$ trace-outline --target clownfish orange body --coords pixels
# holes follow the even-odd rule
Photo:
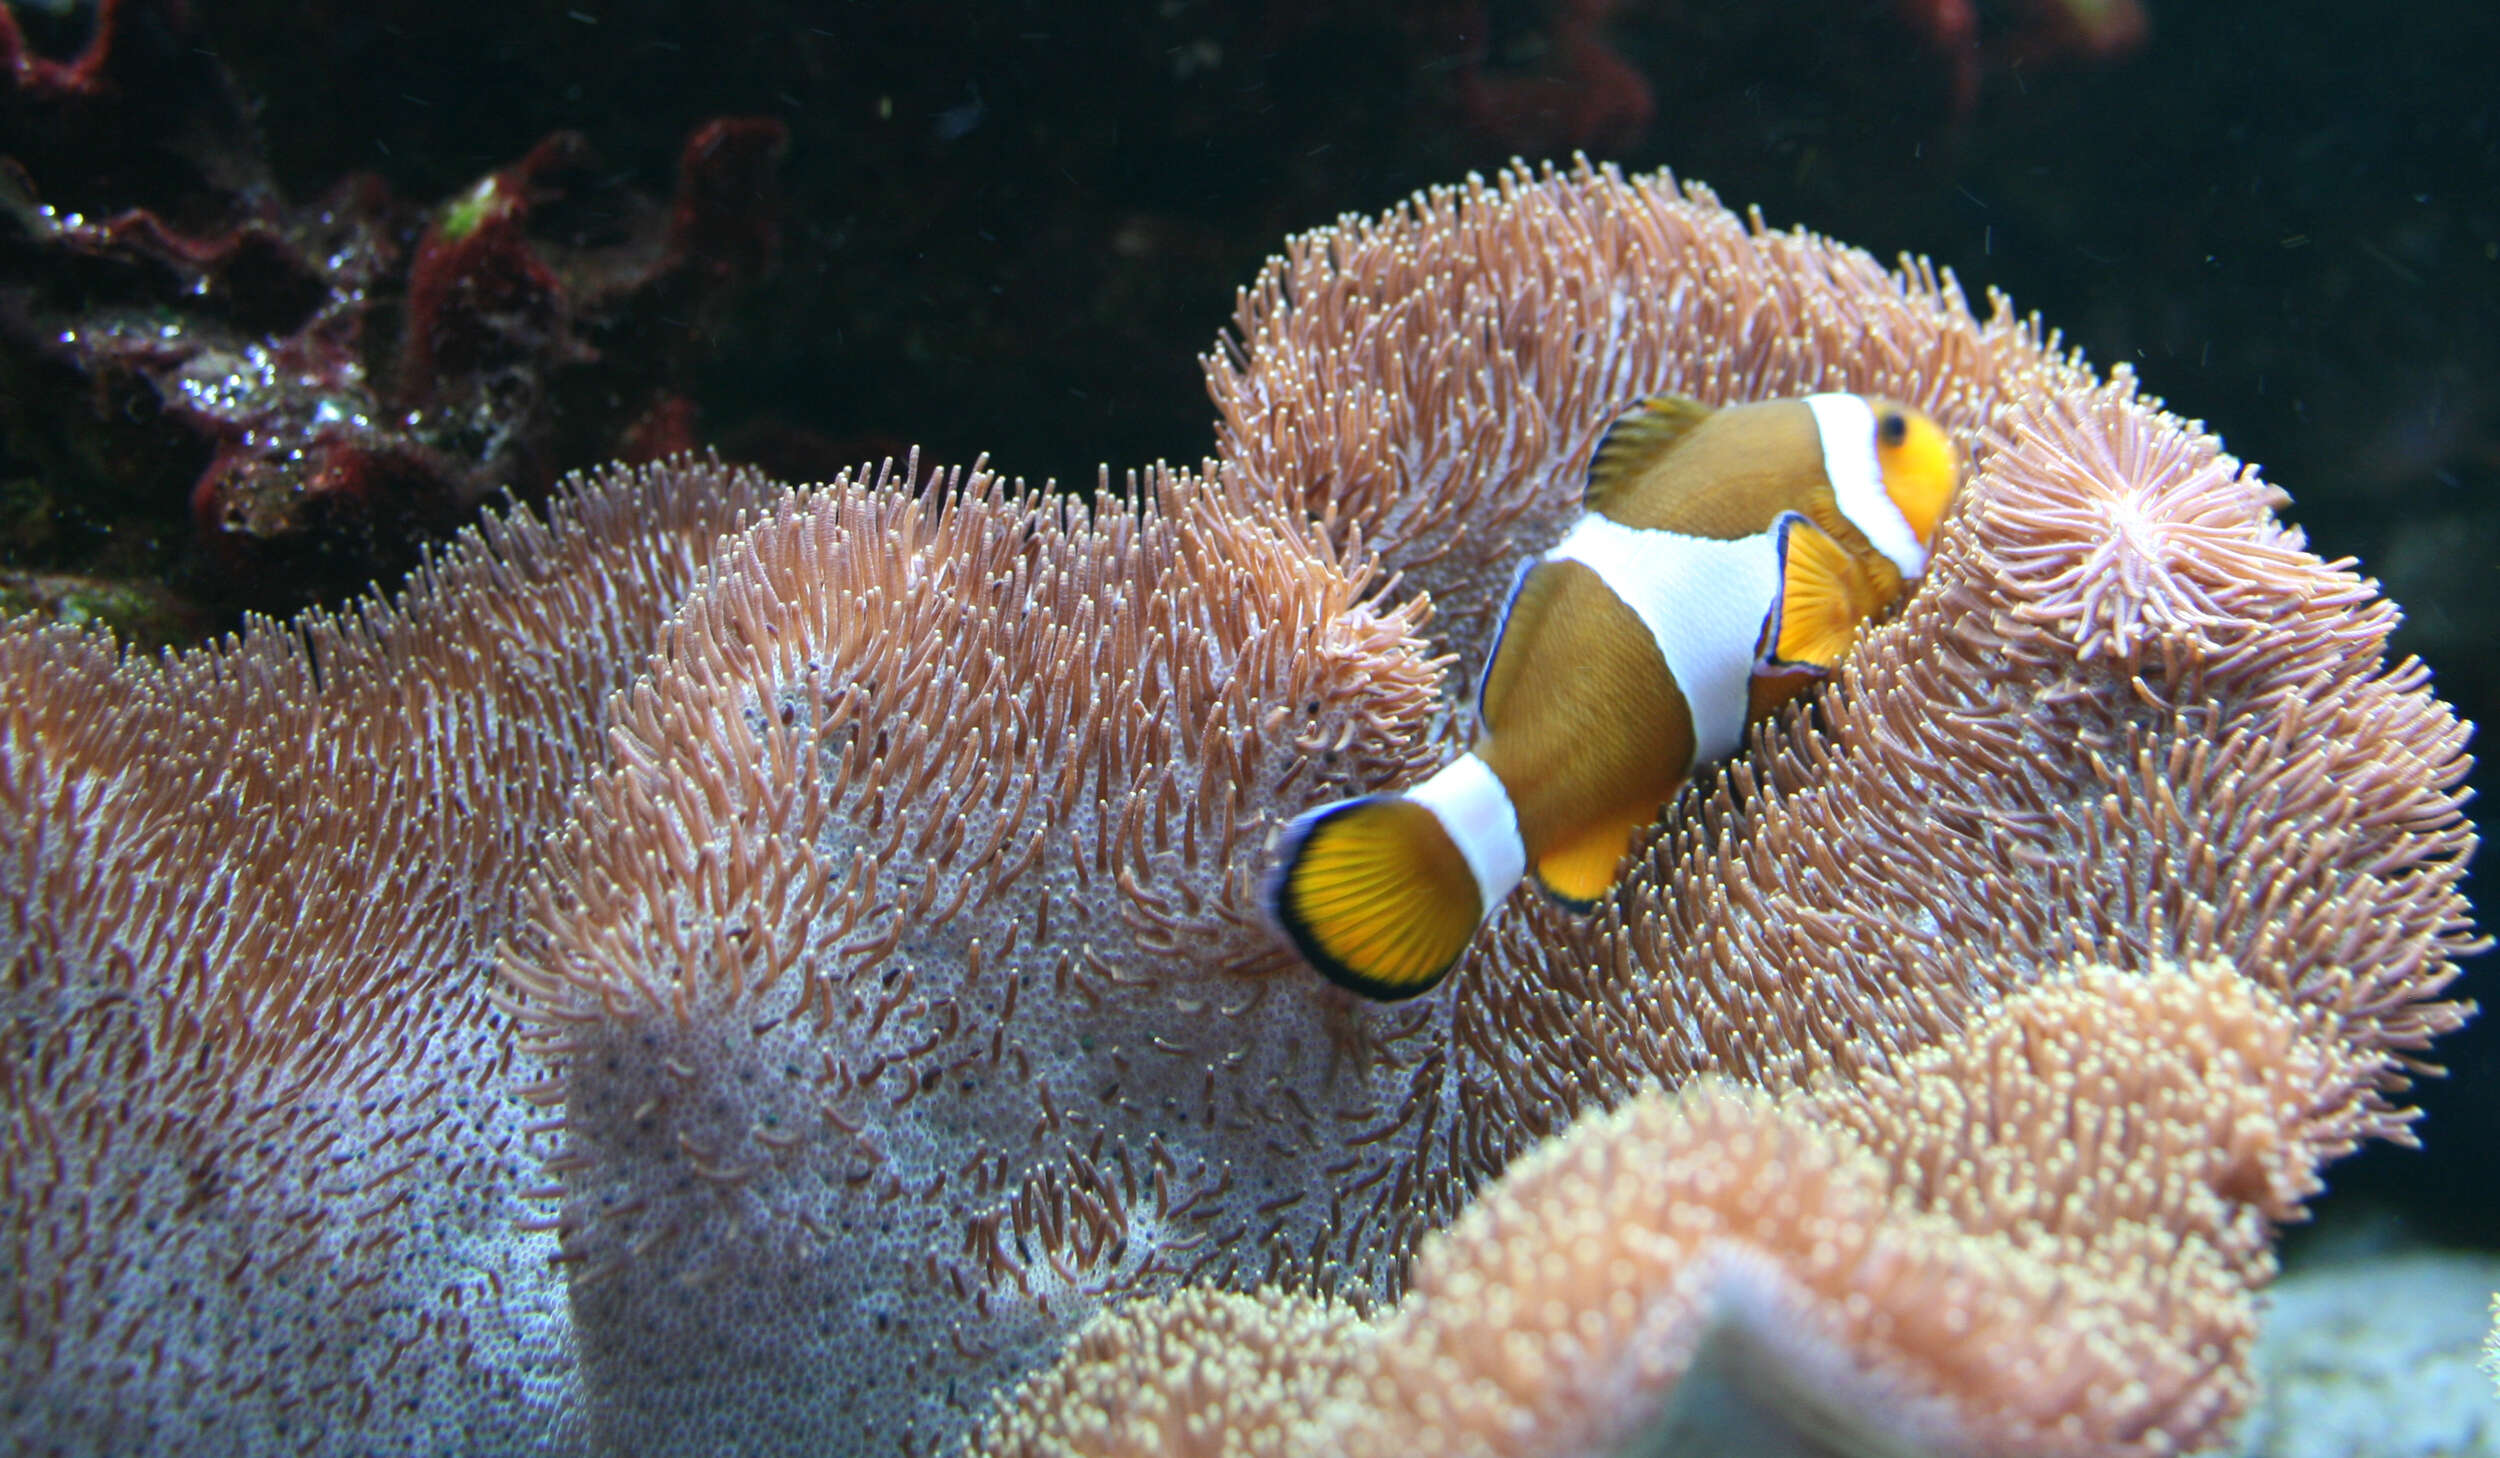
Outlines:
[[[1479,687],[1479,733],[1472,749],[1411,790],[1321,806],[1290,827],[1269,889],[1273,914],[1303,955],[1331,980],[1371,998],[1398,1000],[1430,990],[1526,874],[1563,902],[1586,905],[1610,889],[1636,832],[1653,821],[1697,766],[1733,752],[1748,721],[1764,715],[1839,664],[1867,620],[1895,606],[1924,570],[1935,528],[1959,482],[1952,443],[1929,417],[1892,402],[1851,394],[1823,394],[1714,409],[1683,397],[1650,397],[1614,423],[1593,461],[1583,515],[1561,542],[1521,570]]]

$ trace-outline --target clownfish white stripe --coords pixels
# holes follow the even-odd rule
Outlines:
[[[1873,408],[1865,397],[1854,394],[1823,393],[1804,397],[1815,419],[1823,450],[1825,472],[1840,511],[1908,580],[1922,576],[1928,555],[1917,533],[1885,488],[1876,448],[1877,429]]]
[[[1576,561],[1587,567],[1643,622],[1690,712],[1694,759],[1678,771],[1730,754],[1740,744],[1765,613],[1780,594],[1782,581],[1776,532],[1764,532],[1733,540],[1702,538],[1665,530],[1628,527],[1591,511],[1546,556],[1546,561]]]
[[[1459,849],[1477,883],[1483,914],[1489,917],[1524,877],[1527,861],[1512,802],[1506,788],[1479,756],[1466,752],[1404,795],[1407,799],[1430,810]]]

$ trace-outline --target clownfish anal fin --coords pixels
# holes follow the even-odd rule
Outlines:
[[[1645,398],[1615,420],[1604,435],[1593,457],[1582,505],[1589,511],[1603,511],[1609,499],[1644,475],[1653,464],[1714,412],[1713,407],[1681,395],[1658,395]]]
[[[1535,878],[1542,889],[1574,911],[1588,911],[1613,888],[1634,835],[1644,821],[1625,817],[1611,818],[1581,830],[1549,849],[1535,864]]]
[[[1876,607],[1876,597],[1863,569],[1843,546],[1800,514],[1784,515],[1776,526],[1781,586],[1763,625],[1758,654],[1759,663],[1767,671],[1801,667],[1827,671],[1837,666]]]

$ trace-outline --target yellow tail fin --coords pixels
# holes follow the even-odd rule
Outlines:
[[[1467,860],[1433,813],[1423,805],[1397,796],[1372,796],[1323,809],[1296,823],[1270,887],[1275,915],[1303,955],[1331,981],[1379,1001],[1420,995],[1438,983],[1465,949],[1484,913],[1481,894]]]

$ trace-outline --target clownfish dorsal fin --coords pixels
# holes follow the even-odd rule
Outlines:
[[[1593,457],[1583,501],[1585,510],[1603,512],[1609,500],[1643,477],[1649,467],[1682,440],[1692,429],[1715,412],[1713,407],[1681,394],[1648,396],[1612,422]]]
[[[1837,666],[1877,607],[1875,592],[1864,571],[1845,548],[1803,516],[1789,512],[1776,525],[1782,585],[1762,628],[1758,663],[1772,669],[1802,666],[1827,671]]]
[[[1503,641],[1508,632],[1511,621],[1539,559],[1530,556],[1519,563],[1500,611],[1492,639],[1483,664],[1478,673],[1475,690],[1475,701],[1480,721],[1489,720],[1486,692],[1493,678],[1493,665],[1500,657]]]

